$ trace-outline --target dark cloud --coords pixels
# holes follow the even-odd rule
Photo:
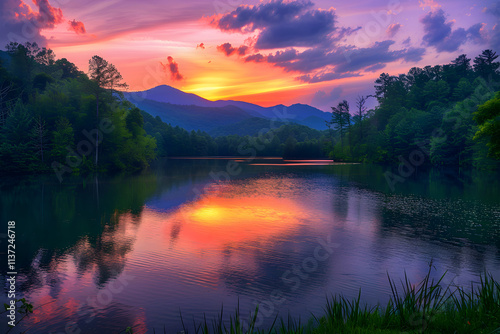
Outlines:
[[[245,62],[254,62],[258,63],[266,61],[266,59],[262,54],[258,53],[256,54],[255,54],[248,56],[244,58]]]
[[[247,52],[249,48],[248,46],[243,45],[237,48],[233,47],[230,43],[225,43],[217,46],[217,50],[223,53],[227,56],[231,56],[233,54],[237,54],[240,56],[244,56]]]
[[[483,23],[479,23],[472,26],[468,29],[467,30],[467,35],[468,39],[473,41],[474,43],[479,44],[485,43],[487,39],[486,38],[483,33],[483,27],[486,25]]]
[[[391,23],[393,24],[389,25],[386,31],[387,35],[391,38],[394,37],[399,30],[402,26],[401,24],[397,23]]]
[[[300,1],[284,2],[281,0],[276,0],[266,3],[262,3],[255,6],[242,5],[238,7],[232,12],[222,15],[222,17],[213,17],[211,23],[222,31],[237,32],[253,32],[257,29],[264,29],[278,22],[288,22],[309,8],[313,7],[313,3],[309,1]]]
[[[336,17],[333,9],[327,10],[313,9],[314,4],[309,1],[294,1],[286,2],[282,0],[276,0],[253,6],[242,5],[231,12],[212,19],[211,23],[222,31],[246,33],[259,31],[254,47],[258,49],[270,49],[292,47],[310,47],[330,41],[334,36],[336,31],[335,22]],[[352,32],[350,29],[337,32],[344,35]]]
[[[450,36],[452,31],[452,22],[446,23],[445,18],[444,11],[441,9],[433,12],[430,12],[421,19],[420,21],[424,26],[425,35],[422,37],[425,43],[430,46],[438,46]]]
[[[204,43],[199,43],[201,44],[198,44],[196,48],[199,49],[197,48],[205,49],[205,47]]]
[[[365,68],[364,71],[367,72],[376,72],[386,67],[386,64],[382,63],[378,63],[376,64],[375,64]]]
[[[498,49],[500,45],[500,28],[499,24],[496,24],[491,31],[491,35],[489,37],[489,43],[493,49]],[[488,13],[500,20],[500,1],[495,1],[492,5],[486,8],[486,13]]]
[[[409,37],[403,41],[402,44],[406,46],[410,46],[411,44],[411,37]]]
[[[405,50],[403,57],[404,62],[418,62],[423,59],[423,57],[426,52],[425,48],[417,48],[409,47],[409,48]]]
[[[85,34],[86,32],[86,30],[84,25],[82,22],[74,20],[70,21],[68,21],[69,23],[69,30],[73,31],[77,34]]]
[[[390,39],[382,42],[378,42],[369,48],[340,47],[334,50],[329,50],[321,47],[311,48],[299,53],[296,49],[289,49],[265,56],[259,53],[245,58],[245,61],[266,62],[273,64],[277,67],[283,68],[286,71],[304,73],[296,79],[307,82],[317,82],[338,79],[347,77],[358,76],[360,71],[371,72],[384,68],[386,64],[394,61],[401,60],[405,62],[416,62],[420,61],[425,53],[425,48],[410,48],[394,51],[389,50],[390,46],[396,43]]]
[[[322,43],[329,39],[331,34],[335,31],[335,15],[333,10],[325,11],[316,10],[310,11],[286,21],[278,22],[269,26],[259,34],[255,47],[258,49],[270,49],[290,47],[292,46],[303,47],[314,46]]]
[[[492,1],[494,2],[490,6],[486,8],[486,13],[492,14],[493,15],[499,18],[500,18],[500,1]]]
[[[476,43],[483,43],[485,40],[481,33],[482,24],[480,23],[472,26],[466,30],[463,28],[452,29],[454,22],[446,22],[445,14],[442,8],[428,13],[420,21],[424,26],[424,33],[423,40],[425,45],[435,47],[438,52],[452,52],[457,51],[460,46],[470,40]]]
[[[252,39],[244,43],[251,46],[244,50],[240,50],[227,43],[218,46],[217,49],[229,56],[234,54],[247,56],[241,59],[247,62],[266,62],[289,72],[299,73],[297,79],[306,82],[319,82],[357,76],[362,72],[372,72],[384,68],[388,63],[396,61],[411,62],[416,62],[422,59],[425,49],[408,47],[400,50],[388,50],[395,42],[391,40],[376,42],[370,47],[359,48],[351,45],[342,47],[339,43],[346,43],[346,38],[362,27],[337,27],[335,10],[314,9],[313,3],[309,1],[297,1],[272,0],[266,3],[262,2],[254,6],[243,5],[228,13],[212,18],[210,23],[222,31],[243,33],[255,33]],[[396,34],[402,25],[396,22],[388,28],[388,34],[392,35]],[[271,53],[266,54],[261,50],[280,49]]]
[[[183,79],[183,76],[180,74],[178,65],[173,59],[173,57],[169,56],[167,58],[168,64],[164,64],[160,62],[160,63],[164,70],[167,74],[170,73],[170,76],[173,81],[179,81]]]
[[[267,61],[271,63],[281,63],[291,61],[296,59],[298,55],[298,51],[294,49],[288,49],[284,51],[278,51],[274,54],[275,55],[271,54],[267,57]]]

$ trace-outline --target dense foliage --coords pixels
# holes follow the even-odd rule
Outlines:
[[[0,170],[9,173],[22,173],[54,170],[60,178],[64,173],[101,170],[136,170],[148,165],[149,161],[155,157],[156,144],[154,139],[146,134],[143,128],[143,119],[139,110],[117,96],[113,88],[119,87],[121,77],[115,68],[97,56],[91,60],[90,65],[95,64],[96,59],[101,60],[102,69],[90,67],[90,77],[78,70],[76,66],[65,59],[56,60],[53,52],[44,48],[40,49],[35,43],[18,44],[12,43],[7,46],[7,52],[0,52]]]
[[[363,103],[371,96],[358,98],[355,111],[349,109],[349,102],[341,101],[333,110],[332,119],[329,125],[334,139],[334,148],[330,153],[330,157],[344,160],[393,163],[408,161],[414,165],[461,166],[473,166],[483,168],[498,168],[498,159],[500,155],[499,130],[500,126],[498,96],[494,98],[500,86],[500,63],[496,61],[498,56],[492,50],[486,50],[472,61],[465,55],[461,55],[449,64],[410,69],[408,73],[397,76],[382,73],[375,83],[375,97],[380,105],[367,113]]]

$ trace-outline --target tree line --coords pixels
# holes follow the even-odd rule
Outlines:
[[[498,159],[500,155],[500,126],[498,101],[499,97],[500,77],[498,55],[491,50],[485,50],[472,61],[464,54],[459,56],[449,64],[411,68],[408,73],[395,76],[383,72],[375,82],[375,95],[361,96],[356,99],[355,110],[350,109],[349,102],[345,100],[332,107],[332,120],[326,123],[332,138],[332,149],[328,152],[331,158],[339,160],[385,163],[400,163],[402,159],[407,159],[413,152],[418,151],[424,154],[425,164],[437,166],[472,166],[480,168],[499,168]],[[366,110],[366,101],[370,98],[377,98],[378,106],[372,110]]]

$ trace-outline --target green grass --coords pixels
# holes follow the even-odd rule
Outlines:
[[[186,334],[289,334],[375,333],[477,333],[500,334],[500,285],[488,272],[480,276],[480,282],[471,284],[470,289],[450,285],[446,286],[442,283],[446,272],[437,280],[431,279],[432,262],[424,279],[416,285],[411,283],[407,276],[398,284],[388,276],[392,295],[387,305],[370,307],[361,304],[361,290],[356,298],[348,299],[340,295],[334,295],[327,298],[324,313],[321,317],[312,316],[307,323],[289,316],[285,319],[276,316],[271,326],[265,330],[255,328],[259,310],[258,306],[250,317],[242,316],[238,307],[228,320],[224,320],[224,309],[222,308],[218,316],[210,321],[204,317],[203,321],[187,324],[181,314],[180,318]],[[25,308],[18,308],[24,316],[18,322],[34,310],[32,305],[20,299]],[[131,334],[135,331],[131,326],[121,332]],[[165,328],[158,331],[158,333],[167,333]],[[148,332],[156,333],[154,329]]]
[[[265,330],[255,328],[258,311],[258,306],[250,317],[242,317],[238,306],[234,314],[227,320],[223,321],[223,310],[219,313],[218,317],[209,322],[206,318],[200,322],[195,322],[189,327],[181,316],[185,334],[249,334],[258,333],[279,334],[292,333],[296,334],[351,333],[481,333],[500,334],[500,285],[488,272],[481,275],[479,283],[472,283],[470,289],[443,284],[445,273],[437,280],[431,279],[432,262],[423,280],[416,285],[411,283],[407,276],[398,284],[387,275],[392,293],[391,299],[385,307],[378,306],[370,307],[361,304],[361,291],[355,299],[350,299],[337,295],[327,298],[324,313],[321,317],[314,316],[306,323],[301,323],[300,319],[275,319],[271,327]]]

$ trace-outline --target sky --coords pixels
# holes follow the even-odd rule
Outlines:
[[[116,66],[129,86],[129,91],[140,91],[164,84],[213,100],[226,99],[240,100],[266,106],[282,104],[306,103],[327,111],[344,98],[354,103],[356,96],[372,94],[374,82],[382,72],[394,75],[407,72],[410,68],[448,63],[464,52],[472,59],[486,49],[500,52],[500,0],[386,0],[382,1],[282,0],[147,0],[0,0],[0,46],[12,41],[21,43],[34,42],[54,50],[57,58],[66,58],[87,73],[89,59],[97,54]]]

